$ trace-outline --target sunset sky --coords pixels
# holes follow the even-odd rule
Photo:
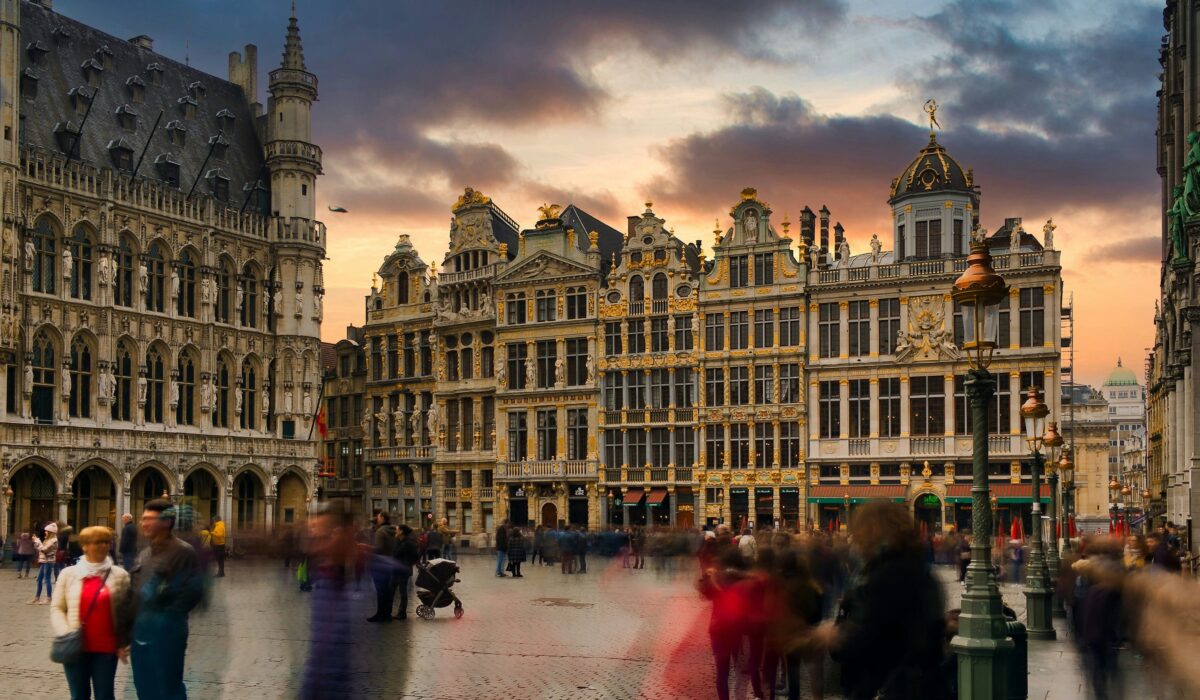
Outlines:
[[[665,0],[478,2],[305,2],[297,7],[307,66],[321,81],[312,130],[324,153],[325,174],[318,185],[318,207],[329,229],[324,340],[340,340],[347,324],[363,322],[363,299],[375,270],[401,233],[409,233],[425,261],[443,259],[453,201],[466,185],[481,190],[525,227],[543,202],[574,203],[618,228],[649,199],[681,239],[711,241],[714,218],[728,225],[728,212],[743,187],[754,186],[780,217],[826,204],[858,253],[874,233],[890,242],[888,186],[924,144],[928,127],[921,106],[931,96],[941,103],[939,139],[981,186],[982,226],[995,231],[1006,217],[1020,216],[1032,233],[1053,215],[1068,293],[1075,294],[1078,379],[1098,384],[1120,356],[1141,375],[1158,289],[1161,223],[1154,136],[1162,0],[1045,0],[708,2]],[[122,38],[148,33],[159,52],[226,78],[227,53],[251,42],[259,46],[260,101],[266,102],[266,73],[279,64],[289,9],[288,1],[196,0],[188,2],[55,0],[54,9]],[[330,203],[350,209],[348,214],[328,213]]]

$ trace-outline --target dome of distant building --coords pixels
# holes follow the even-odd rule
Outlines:
[[[1122,362],[1119,358],[1117,365],[1109,374],[1104,382],[1104,386],[1136,386],[1139,384],[1136,374],[1131,370],[1123,366]]]
[[[973,173],[969,170],[964,170],[931,133],[928,143],[898,177],[893,180],[889,202],[894,202],[911,195],[918,195],[944,191],[951,191],[974,194]]]

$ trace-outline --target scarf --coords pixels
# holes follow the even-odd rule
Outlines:
[[[107,557],[100,563],[95,563],[88,561],[85,557],[80,559],[77,565],[82,568],[82,578],[98,576],[103,577],[109,572],[113,564],[111,558]]]

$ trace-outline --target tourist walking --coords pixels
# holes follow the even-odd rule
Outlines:
[[[504,520],[497,528],[495,534],[496,565],[495,574],[498,577],[506,577],[505,568],[505,563],[507,558],[508,540],[508,520]]]
[[[17,568],[17,577],[22,579],[22,571],[24,578],[28,578],[32,563],[35,557],[36,551],[34,543],[34,537],[29,531],[20,533],[16,546]]]
[[[633,569],[644,569],[645,563],[645,554],[647,539],[646,533],[643,527],[639,526],[635,528],[632,539],[632,545],[634,557]]]
[[[168,499],[155,499],[146,503],[141,518],[141,532],[148,546],[141,551],[132,574],[132,588],[138,597],[139,605],[133,626],[131,649],[134,682],[139,698],[154,698],[158,700],[184,700],[186,696],[183,675],[189,630],[188,615],[202,601],[206,586],[198,555],[191,546],[173,535],[177,511]]]
[[[738,585],[746,576],[744,561],[736,547],[722,551],[716,566],[705,570],[698,584],[698,589],[703,596],[711,601],[713,606],[710,619],[709,633],[716,669],[717,696],[719,700],[730,700],[729,681],[733,658],[741,647],[747,610],[742,588]]]
[[[225,577],[226,543],[226,527],[221,517],[218,515],[213,517],[213,523],[210,529],[212,552],[217,564],[218,569],[216,577]]]
[[[119,551],[121,558],[122,566],[126,571],[130,571],[133,567],[136,561],[138,550],[138,531],[137,527],[133,522],[133,518],[131,514],[127,513],[122,516],[123,526],[120,534],[119,547]]]
[[[574,530],[574,535],[573,548],[575,553],[577,564],[577,570],[579,574],[586,574],[587,570],[587,554],[589,547],[589,539],[585,528],[580,527]]]
[[[356,697],[353,671],[354,637],[351,615],[354,607],[347,589],[348,568],[356,556],[355,532],[353,516],[342,508],[338,501],[321,503],[308,521],[307,537],[303,537],[306,566],[311,568],[310,626],[311,630],[308,654],[298,697],[302,700],[349,700]]]
[[[113,700],[115,692],[114,684],[118,657],[127,659],[133,600],[129,574],[121,567],[114,564],[109,556],[113,538],[113,531],[103,525],[84,528],[78,538],[84,554],[78,563],[64,569],[60,574],[51,606],[51,625],[55,636],[61,636],[82,628],[82,651],[76,659],[63,663],[71,699],[93,697],[97,700]]]
[[[559,529],[557,538],[559,546],[561,561],[561,572],[564,574],[573,574],[575,571],[575,549],[576,543],[573,534],[569,528],[565,529]]]
[[[406,524],[401,524],[398,529],[393,556],[397,563],[396,576],[396,589],[398,590],[400,599],[399,612],[395,615],[395,619],[407,619],[408,593],[414,568],[419,561],[419,555],[414,538],[412,529]]]
[[[54,578],[56,582],[61,571],[68,566],[73,564],[75,557],[71,556],[69,549],[70,545],[70,535],[74,529],[69,524],[65,524],[59,531],[57,537],[58,544],[54,560]]]
[[[41,596],[44,584],[46,592],[45,604],[49,604],[53,591],[55,559],[58,549],[57,526],[56,522],[50,522],[45,525],[43,538],[35,538],[35,547],[37,551],[38,567],[35,596],[29,603],[34,604],[43,604]]]
[[[396,530],[390,523],[388,513],[378,509],[374,514],[375,526],[373,543],[374,551],[370,565],[372,577],[376,590],[377,607],[375,613],[366,620],[369,622],[390,622],[392,618],[392,609],[396,585],[394,552],[396,541],[395,536]]]
[[[521,532],[520,528],[513,527],[508,534],[507,541],[507,553],[509,564],[512,570],[514,578],[522,578],[521,565],[526,560],[525,539]]]
[[[539,563],[539,558],[544,565],[545,561],[543,554],[543,550],[545,538],[545,529],[543,525],[539,525],[535,528],[533,536],[532,555],[530,561],[531,565]]]
[[[442,558],[445,537],[445,533],[436,526],[430,525],[426,533],[426,560]]]

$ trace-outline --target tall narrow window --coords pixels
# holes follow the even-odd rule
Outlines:
[[[556,341],[551,340],[547,341],[537,341],[536,347],[537,357],[537,372],[538,388],[553,388],[556,382],[555,364],[557,357]]]
[[[134,402],[134,369],[133,355],[129,345],[125,340],[118,344],[116,356],[112,365],[115,384],[115,396],[112,402],[111,413],[113,420],[132,421]]]
[[[146,423],[162,423],[164,418],[164,394],[166,375],[166,363],[161,350],[157,347],[152,347],[147,353],[144,369],[147,386],[143,416]]]
[[[725,389],[724,370],[721,368],[709,368],[705,370],[705,406],[721,406],[725,405],[724,393]]]
[[[527,415],[525,411],[509,411],[508,416],[508,461],[514,463],[522,462],[528,458],[528,438]]]
[[[819,358],[834,358],[839,356],[840,350],[840,311],[836,302],[819,304]]]
[[[128,235],[121,235],[118,249],[114,256],[115,275],[114,284],[114,303],[120,306],[133,307],[134,268],[135,252]]]
[[[573,287],[567,289],[566,304],[567,319],[582,319],[587,317],[587,289],[584,287]]]
[[[775,459],[774,450],[774,433],[773,426],[768,423],[756,423],[755,428],[755,464],[760,467],[766,467],[772,465]]]
[[[176,381],[178,385],[178,403],[176,407],[176,424],[181,425],[195,425],[195,416],[196,362],[192,355],[186,351],[179,354],[176,370]]]
[[[584,338],[572,338],[566,340],[566,385],[571,386],[580,386],[587,383],[587,374],[588,340]]]
[[[910,433],[915,436],[938,436],[944,434],[945,400],[943,376],[915,376],[910,378]]]
[[[750,395],[749,368],[745,366],[729,367],[730,405],[749,405]]]
[[[230,395],[233,378],[230,364],[224,359],[219,359],[217,371],[214,376],[216,405],[212,410],[214,427],[229,428],[230,424],[229,416],[230,412]]]
[[[754,255],[754,285],[770,285],[774,283],[774,253],[759,253]]]
[[[675,351],[689,351],[694,349],[694,341],[692,319],[692,315],[677,315],[674,320],[675,346]]]
[[[55,283],[57,266],[57,241],[59,237],[57,226],[50,216],[43,216],[38,219],[34,228],[28,235],[33,247],[32,291],[53,294],[56,288]]]
[[[396,275],[397,303],[402,304],[408,304],[410,293],[410,282],[409,273],[402,271]]]
[[[537,290],[535,294],[535,309],[537,322],[548,322],[556,320],[557,297],[555,290],[551,289],[545,290]]]
[[[865,379],[849,380],[848,388],[849,392],[849,438],[864,438],[870,436],[870,415],[869,380]]]
[[[196,277],[197,273],[196,264],[191,251],[186,249],[181,254],[175,269],[178,280],[178,286],[176,302],[176,311],[178,315],[188,317],[196,317]]]
[[[1045,340],[1044,311],[1044,290],[1040,287],[1028,287],[1019,289],[1019,299],[1020,347],[1041,347]]]
[[[669,347],[668,336],[668,321],[667,317],[661,316],[651,317],[651,352],[667,352]]]
[[[245,360],[242,365],[241,380],[241,386],[243,394],[242,401],[242,412],[239,426],[244,429],[255,429],[257,422],[257,410],[258,378],[256,368],[249,360]]]
[[[54,405],[57,371],[57,355],[54,344],[45,331],[38,331],[31,346],[33,374],[31,392],[31,409],[33,417],[39,423],[52,423],[55,415]]]
[[[730,460],[732,468],[737,469],[748,468],[750,463],[750,434],[749,425],[744,423],[734,423],[729,426],[730,430]]]
[[[217,292],[215,302],[215,317],[217,322],[224,323],[230,323],[233,289],[236,276],[232,265],[227,259],[221,258],[217,274]]]
[[[527,387],[526,363],[528,353],[526,344],[522,342],[506,344],[507,370],[507,385],[510,390],[518,390],[533,387]]]
[[[731,350],[747,349],[749,346],[749,320],[747,311],[737,311],[730,313],[729,334],[729,345]]]
[[[800,368],[798,363],[786,363],[779,366],[779,385],[780,403],[802,403]]]
[[[849,342],[848,354],[852,357],[869,355],[870,349],[870,335],[869,302],[864,300],[849,301],[848,310],[848,320]]]
[[[770,365],[755,365],[755,386],[754,399],[756,404],[760,405],[774,402],[774,368]]]
[[[84,300],[92,300],[92,278],[93,246],[91,237],[86,227],[81,225],[76,227],[70,244],[72,265],[70,284],[70,294],[72,298]]]
[[[646,376],[644,372],[640,371],[634,371],[627,374],[628,408],[632,410],[643,410],[647,407],[646,394]]]
[[[724,318],[722,314],[717,313],[705,315],[705,349],[709,351],[719,351],[725,349],[724,336]]]
[[[570,460],[583,460],[587,458],[588,417],[586,408],[574,408],[567,411],[568,428],[567,443],[567,453],[566,458]]]
[[[801,465],[802,453],[802,436],[799,422],[780,422],[780,436],[781,466],[785,468],[794,468]]]
[[[780,309],[779,320],[779,346],[792,347],[799,345],[800,341],[800,320],[801,316],[799,307],[786,307]]]
[[[886,298],[879,300],[878,308],[878,320],[879,354],[884,355],[894,354],[900,328],[900,306],[898,298]]]
[[[711,469],[721,469],[724,465],[725,448],[724,443],[724,427],[720,424],[709,424],[705,426],[705,451],[706,465]]]
[[[821,438],[840,438],[841,427],[840,420],[840,386],[838,380],[820,382],[819,389],[819,434]]]
[[[606,410],[621,410],[624,406],[624,393],[623,378],[621,372],[607,372],[604,376],[604,406]]]
[[[70,369],[72,382],[69,400],[69,415],[73,418],[91,418],[91,410],[92,353],[82,335],[77,335],[71,344]]]
[[[241,305],[239,312],[240,324],[244,327],[252,328],[257,327],[258,295],[259,285],[254,268],[248,264],[243,267],[240,283],[242,294],[240,294]]]
[[[656,368],[651,370],[650,379],[650,407],[656,409],[667,408],[670,404],[671,395],[670,388],[670,370],[662,368]]]
[[[557,458],[557,409],[551,409],[541,409],[536,412],[537,427],[536,444],[537,455],[536,460],[552,460]]]
[[[739,255],[729,257],[730,288],[734,288],[747,287],[749,282],[748,259],[748,255]]]
[[[674,373],[675,406],[679,408],[689,408],[694,406],[695,398],[694,373],[692,369],[688,368],[675,368]]]
[[[527,312],[526,297],[524,293],[507,293],[505,302],[506,320],[507,325],[514,325],[525,324],[527,319]]]
[[[147,254],[143,260],[147,272],[146,287],[143,291],[146,302],[145,307],[147,311],[158,312],[163,312],[165,308],[166,276],[167,259],[161,244],[155,241],[150,247]]]
[[[628,334],[627,341],[627,352],[630,354],[641,354],[646,352],[645,323],[644,319],[638,319],[627,321]]]
[[[754,344],[754,348],[769,348],[774,347],[774,312],[769,309],[759,309],[754,312],[755,317]]]
[[[900,379],[896,377],[890,378],[880,378],[879,383],[879,433],[881,437],[899,437],[901,430],[901,408]]]
[[[605,322],[605,354],[609,356],[614,356],[622,353],[622,343],[621,326],[620,322]]]

